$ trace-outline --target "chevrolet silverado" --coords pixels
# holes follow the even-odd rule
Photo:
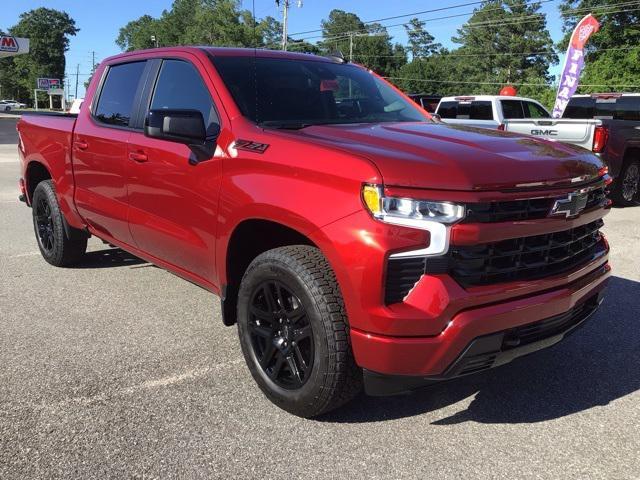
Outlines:
[[[599,157],[579,147],[499,131],[441,124],[377,74],[342,59],[275,51],[197,47],[173,47],[126,53],[106,59],[97,69],[78,115],[26,115],[18,122],[21,197],[32,210],[34,231],[41,254],[48,263],[62,267],[81,262],[91,235],[168,270],[220,296],[223,324],[237,324],[241,349],[253,379],[272,402],[295,415],[313,417],[345,404],[363,390],[372,395],[404,393],[434,382],[479,372],[556,343],[583,323],[600,304],[610,271],[607,242],[600,229],[610,206],[605,194],[610,179]]]

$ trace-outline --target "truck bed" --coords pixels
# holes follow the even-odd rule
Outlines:
[[[591,151],[593,144],[593,138],[596,126],[602,125],[602,121],[597,119],[562,119],[542,118],[540,119],[513,119],[504,121],[505,131],[507,131],[555,140],[569,143],[580,146]]]
[[[31,167],[31,162],[37,162],[45,166],[54,182],[55,187],[59,196],[61,210],[66,214],[72,210],[73,182],[71,159],[71,152],[73,133],[76,119],[76,115],[64,114],[52,114],[47,112],[23,115],[17,124],[19,139],[18,146],[19,154],[23,160],[23,174],[26,178],[30,178],[27,172]],[[30,204],[35,185],[26,184],[27,202]]]

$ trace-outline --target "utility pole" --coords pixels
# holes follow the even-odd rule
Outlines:
[[[290,0],[275,0],[278,7],[282,3],[283,9],[283,21],[282,44],[282,49],[286,51],[288,42],[288,13],[290,5]],[[300,8],[303,6],[302,0],[297,0],[297,7]]]
[[[94,51],[89,52],[92,54],[92,74],[95,70],[95,66],[96,64],[95,61],[95,56],[96,52]]]
[[[349,46],[349,62],[353,62],[353,40],[354,32],[349,32],[350,45]]]
[[[283,5],[283,29],[282,44],[282,48],[285,52],[287,50],[288,30],[288,18],[289,0],[284,0]]]
[[[78,98],[78,89],[79,71],[79,64],[77,64],[76,73],[75,92],[74,100]]]

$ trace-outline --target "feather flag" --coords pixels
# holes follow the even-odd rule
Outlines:
[[[584,47],[591,35],[599,30],[600,25],[596,18],[590,13],[582,19],[577,25],[571,37],[565,58],[564,66],[560,80],[552,117],[557,118],[561,117],[570,99],[577,89],[579,82],[580,75],[584,66]]]

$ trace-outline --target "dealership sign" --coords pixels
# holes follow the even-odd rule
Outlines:
[[[8,35],[0,35],[0,57],[4,57],[18,55],[30,52],[29,51],[29,39],[25,38],[20,38]]]
[[[48,78],[37,78],[37,89],[44,90],[61,89],[61,83],[60,79]]]
[[[552,115],[553,118],[561,118],[570,99],[577,89],[579,82],[580,75],[584,66],[584,47],[591,35],[599,30],[600,24],[594,16],[590,14],[582,19],[577,25],[571,37],[565,59],[563,70],[561,75],[555,104]]]

